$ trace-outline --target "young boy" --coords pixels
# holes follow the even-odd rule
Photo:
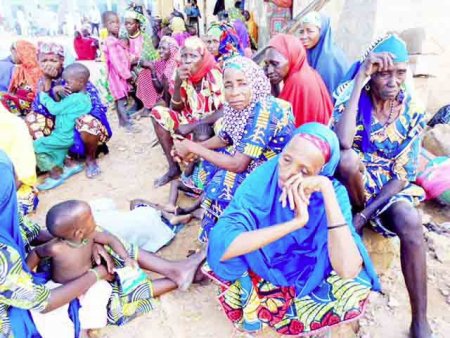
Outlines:
[[[51,173],[44,183],[38,186],[39,190],[48,190],[56,187],[63,183],[64,179],[62,170],[67,153],[74,142],[74,130],[77,119],[91,111],[92,105],[90,97],[86,90],[86,85],[89,79],[90,75],[88,68],[79,63],[74,63],[65,68],[62,75],[70,94],[58,102],[54,101],[46,92],[40,92],[40,101],[56,119],[54,128],[50,136],[42,137],[34,141],[34,150],[36,154],[37,166],[42,172],[47,172]]]
[[[205,164],[202,159],[198,159],[190,163],[185,169],[179,180],[172,181],[171,186],[168,205],[164,206],[165,211],[174,213],[176,215],[180,215],[193,213],[200,207],[204,188],[206,184],[212,176],[211,170],[205,170]],[[193,132],[193,141],[200,143],[205,141],[214,136],[214,131],[212,126],[205,123],[202,123],[195,128]],[[179,193],[179,191],[190,193],[194,193],[197,197],[196,203],[187,208],[182,208],[176,205]],[[193,216],[200,219],[202,215],[194,213]]]
[[[134,267],[138,264],[129,257],[127,250],[115,236],[107,232],[98,232],[89,205],[84,202],[72,200],[57,204],[47,212],[46,222],[47,228],[54,239],[33,249],[28,256],[26,262],[31,270],[37,267],[42,258],[52,258],[52,268],[51,281],[46,284],[49,288],[55,288],[61,284],[65,284],[77,278],[92,269],[93,243],[108,245],[120,258],[126,266]],[[102,280],[93,285],[80,300],[81,308],[78,312],[82,329],[88,329],[101,328],[107,324],[107,305],[111,296],[112,288],[108,282]]]

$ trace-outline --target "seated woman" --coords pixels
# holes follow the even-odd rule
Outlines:
[[[315,11],[309,13],[301,19],[300,35],[300,39],[307,52],[308,64],[319,73],[328,89],[330,96],[332,96],[334,91],[343,79],[349,67],[347,58],[342,49],[335,45],[331,30],[330,18]]]
[[[308,65],[305,49],[297,38],[293,36],[285,34],[279,34],[270,40],[269,45],[265,56],[266,72],[272,84],[273,88],[277,89],[282,81],[284,84],[283,89],[278,94],[278,90],[274,90],[275,97],[291,102],[295,119],[295,123],[297,127],[309,122],[316,122],[327,124],[331,115],[332,109],[332,104],[330,96],[326,87],[320,75]]]
[[[99,175],[101,172],[96,160],[98,150],[100,145],[104,149],[106,149],[106,143],[113,134],[106,116],[107,109],[100,99],[99,93],[95,86],[90,82],[87,83],[87,91],[91,99],[92,109],[88,115],[85,115],[78,119],[75,129],[75,139],[74,146],[70,149],[70,153],[79,156],[86,156],[86,174],[88,178],[93,178]],[[68,95],[70,92],[66,86],[62,77],[64,58],[64,51],[61,45],[50,43],[39,43],[39,49],[38,58],[40,66],[44,74],[40,81],[42,81],[44,89],[53,99],[58,100]],[[54,118],[40,102],[38,95],[32,105],[32,111],[26,118],[33,139],[37,139],[41,137],[50,135],[54,128],[55,122]],[[67,173],[68,176],[72,175],[83,170],[81,165],[71,166]]]
[[[148,252],[139,249],[135,246],[124,243],[130,256],[141,261],[145,261],[148,269],[167,277],[153,280],[147,279],[140,282],[125,293],[119,279],[112,273],[114,264],[120,263],[117,256],[110,257],[102,246],[95,245],[93,258],[97,266],[71,282],[51,290],[41,283],[41,278],[29,270],[25,261],[27,253],[33,245],[48,241],[52,238],[48,233],[41,231],[39,225],[34,224],[19,214],[13,166],[5,154],[0,150],[0,225],[0,268],[1,273],[0,304],[0,337],[41,337],[48,337],[47,333],[37,331],[34,321],[38,321],[43,327],[47,327],[57,337],[67,337],[74,336],[74,325],[70,322],[67,304],[84,293],[99,280],[104,279],[110,282],[113,290],[108,306],[108,325],[124,325],[140,315],[151,311],[154,306],[154,298],[178,287],[187,288],[192,283],[199,265],[204,256],[201,252],[181,261],[168,261]],[[102,258],[108,266],[101,265]],[[68,323],[62,327],[61,323]]]
[[[151,110],[156,104],[163,102],[166,107],[170,105],[169,83],[172,79],[176,70],[177,64],[176,58],[179,51],[178,45],[175,39],[167,36],[163,36],[159,44],[159,51],[160,59],[156,61],[145,61],[141,63],[142,67],[144,68],[139,74],[137,82],[137,96],[142,102],[147,111]]]
[[[240,330],[254,332],[270,327],[282,335],[309,336],[341,323],[354,320],[362,315],[371,290],[379,291],[380,285],[372,264],[361,239],[355,231],[352,224],[351,207],[346,189],[332,176],[339,162],[339,143],[334,133],[325,126],[317,123],[309,123],[297,129],[296,134],[280,155],[264,164],[253,172],[238,189],[234,198],[210,234],[207,258],[208,265],[203,270],[211,277],[220,283],[220,302],[228,319]]]
[[[200,241],[207,241],[209,233],[222,213],[231,201],[237,188],[253,170],[264,162],[278,154],[288,142],[294,129],[294,124],[291,106],[287,102],[274,98],[270,92],[270,84],[262,69],[251,60],[241,56],[235,56],[224,63],[224,92],[226,102],[222,127],[219,133],[215,136],[203,143],[196,143],[186,140],[175,143],[175,153],[185,159],[188,154],[194,154],[208,161],[210,165],[204,164],[204,170],[214,177],[206,185],[203,207],[206,211],[202,221],[202,231],[199,237]]]
[[[226,23],[220,22],[222,23],[212,23],[208,30],[206,35],[204,39],[209,52],[215,57],[216,61],[222,65],[225,60],[233,56],[238,55],[244,55],[244,50],[241,45],[239,38],[236,31],[234,27]]]
[[[205,44],[197,37],[192,37],[185,40],[185,45],[181,50],[181,64],[176,71],[175,76],[171,79],[169,89],[171,97],[170,108],[158,106],[153,109],[151,115],[154,128],[167,159],[169,166],[168,172],[154,182],[156,187],[163,186],[180,175],[180,168],[171,155],[173,144],[172,134],[176,133],[185,136],[189,135],[197,125],[203,123],[214,124],[220,116],[223,103],[222,86],[223,88],[222,74],[213,57],[206,48]]]
[[[415,182],[421,139],[421,133],[425,126],[425,115],[424,110],[411,94],[405,83],[407,75],[408,52],[405,43],[394,35],[389,35],[373,43],[362,63],[358,63],[353,68],[356,72],[353,80],[337,89],[336,105],[333,117],[334,128],[339,138],[342,154],[338,173],[343,184],[347,187],[353,206],[358,213],[354,216],[354,224],[358,231],[365,225],[370,225],[384,236],[400,236],[402,270],[410,298],[412,313],[411,337],[430,337],[431,333],[426,314],[427,308],[426,248],[424,241],[421,218],[416,206],[424,199],[424,191],[410,182]]]
[[[12,114],[0,104],[0,149],[6,153],[13,163],[15,168],[15,173],[17,177],[17,195],[23,214],[27,214],[34,211],[38,204],[38,198],[36,186],[37,182],[36,169],[36,159],[33,147],[33,143],[26,124],[21,118]]]
[[[38,64],[36,48],[32,43],[24,40],[20,40],[11,45],[11,58],[15,65],[10,82],[9,82],[7,92],[0,93],[0,102],[13,114],[26,116],[30,112],[32,103],[36,94],[38,81],[42,74],[42,72]]]

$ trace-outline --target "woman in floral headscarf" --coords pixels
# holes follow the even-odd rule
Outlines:
[[[173,144],[172,134],[176,133],[185,136],[190,135],[198,124],[202,123],[213,124],[220,116],[223,103],[223,89],[222,74],[213,56],[207,49],[202,40],[197,37],[186,38],[185,44],[180,53],[181,63],[171,80],[169,86],[169,92],[171,96],[170,107],[159,106],[154,108],[151,113],[153,125],[169,164],[168,172],[154,182],[156,187],[164,185],[180,175],[180,168],[171,155]]]
[[[159,47],[160,60],[154,61],[143,62],[142,65],[145,69],[140,73],[137,83],[137,97],[143,102],[145,109],[152,109],[154,105],[164,98],[164,91],[168,89],[169,82],[173,77],[177,65],[176,60],[176,56],[179,50],[178,44],[175,39],[167,36],[163,36],[160,42]],[[165,102],[167,106],[171,102]]]
[[[30,42],[24,40],[20,40],[11,45],[11,57],[14,64],[16,65],[9,84],[8,92],[0,94],[0,99],[3,105],[11,112],[18,115],[24,115],[28,114],[31,108],[31,103],[33,102],[36,92],[38,81],[42,74],[42,73],[38,64],[36,54],[36,47]]]
[[[205,39],[209,52],[214,55],[217,61],[221,63],[227,59],[233,56],[238,55],[244,55],[244,51],[242,46],[238,35],[234,27],[227,23],[221,22],[212,23],[207,32]]]
[[[201,241],[207,241],[210,232],[223,212],[230,202],[237,188],[252,171],[261,164],[280,153],[289,140],[294,129],[294,120],[290,103],[274,98],[271,94],[271,87],[268,79],[261,68],[255,63],[249,59],[241,56],[236,56],[226,61],[224,65],[224,89],[226,104],[224,110],[223,125],[218,135],[201,144],[186,140],[175,143],[176,154],[183,158],[193,153],[210,163],[205,166],[214,168],[205,170],[209,172],[216,171],[213,178],[206,186],[203,207],[206,211],[202,223],[202,231],[199,237]],[[216,152],[212,149],[221,149]]]

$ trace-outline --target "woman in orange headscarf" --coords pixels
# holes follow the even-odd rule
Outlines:
[[[292,104],[296,125],[297,127],[308,122],[318,122],[324,124],[328,123],[333,107],[327,88],[319,74],[309,66],[306,55],[306,51],[301,43],[296,37],[285,34],[279,34],[270,40],[268,49],[266,53],[266,72],[273,86],[277,87],[282,81],[284,85],[280,93],[275,93],[278,98],[286,100]]]
[[[32,43],[24,40],[20,40],[11,45],[11,58],[16,65],[13,73],[11,79],[7,93],[0,94],[0,99],[4,106],[12,113],[19,115],[25,115],[29,112],[36,93],[38,81],[42,75],[42,72],[38,64],[37,57],[37,49]]]
[[[180,168],[171,155],[173,144],[172,135],[177,134],[188,137],[193,131],[197,125],[201,123],[214,124],[221,114],[222,107],[224,102],[222,73],[214,57],[207,49],[203,41],[197,37],[190,37],[185,40],[184,47],[181,48],[180,55],[181,62],[176,71],[173,78],[169,79],[166,92],[170,95],[170,107],[157,106],[152,109],[151,114],[154,128],[169,164],[169,171],[155,181],[155,186],[158,187],[166,184],[180,175]]]

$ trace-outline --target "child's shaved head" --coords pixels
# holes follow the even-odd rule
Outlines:
[[[91,210],[89,204],[83,201],[75,200],[69,200],[57,204],[48,211],[46,218],[46,226],[51,235],[58,238],[70,239],[77,230],[83,230],[85,225],[83,221],[88,215],[91,215]]]

